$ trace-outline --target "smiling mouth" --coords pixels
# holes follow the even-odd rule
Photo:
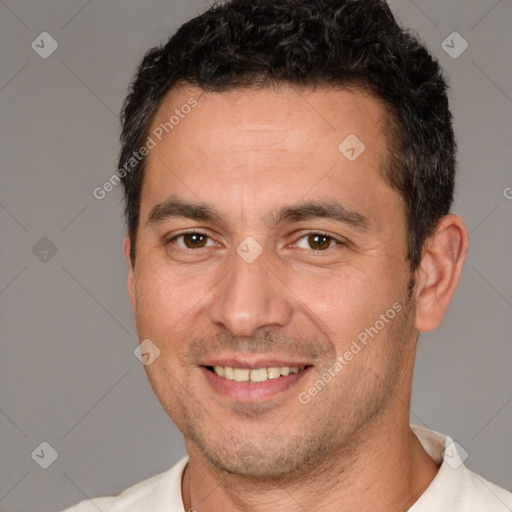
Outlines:
[[[310,366],[299,366],[291,367],[287,366],[277,367],[266,367],[249,369],[247,368],[236,368],[228,366],[206,366],[205,368],[219,376],[227,380],[238,382],[263,382],[274,379],[278,379],[293,374],[301,372]]]

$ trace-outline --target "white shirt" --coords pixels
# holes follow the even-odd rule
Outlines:
[[[493,484],[471,471],[462,463],[463,453],[450,437],[422,427],[411,425],[412,430],[432,459],[438,464],[443,461],[436,476],[429,486],[408,512],[512,512],[512,493]],[[189,458],[185,457],[170,469],[132,486],[116,497],[104,497],[84,501],[63,512],[146,512],[186,512],[182,501],[181,488],[182,475]]]

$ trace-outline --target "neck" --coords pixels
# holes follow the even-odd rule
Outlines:
[[[419,441],[410,429],[407,415],[402,414],[399,423],[396,415],[386,418],[381,416],[369,425],[362,427],[351,445],[354,449],[337,451],[328,459],[321,461],[313,471],[309,468],[307,474],[296,474],[285,483],[261,482],[222,472],[208,464],[194,446],[188,446],[189,460],[182,482],[182,493],[185,509],[211,512],[268,511],[271,506],[285,512],[306,510],[327,512],[364,511],[381,512],[392,510],[408,510],[429,485],[437,473],[438,467],[425,451]]]

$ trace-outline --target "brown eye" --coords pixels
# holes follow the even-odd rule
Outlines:
[[[308,243],[311,248],[317,250],[323,250],[329,248],[332,240],[333,239],[329,236],[321,234],[312,234],[308,236]]]
[[[190,233],[183,235],[185,244],[188,248],[192,248],[203,247],[206,243],[207,237],[204,235],[200,233]]]
[[[206,246],[209,240],[208,236],[202,233],[198,232],[190,232],[178,235],[171,240],[173,242],[178,246],[191,249],[202,248]]]

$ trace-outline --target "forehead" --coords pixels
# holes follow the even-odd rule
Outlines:
[[[213,145],[217,151],[242,149],[250,145],[255,150],[259,145],[268,148],[297,149],[296,143],[314,135],[314,140],[323,139],[322,148],[336,149],[342,138],[352,133],[369,142],[376,148],[384,134],[383,126],[386,118],[386,111],[378,100],[358,90],[323,88],[311,89],[299,88],[284,84],[275,89],[240,89],[219,93],[207,93],[195,87],[180,87],[171,91],[162,103],[152,124],[151,130],[164,127],[163,137],[171,139],[175,136],[195,141],[197,149]],[[313,149],[311,143],[302,145],[302,150]],[[193,137],[198,129],[202,138]],[[197,102],[197,106],[192,108],[187,105]]]
[[[350,205],[350,191],[360,193],[370,186],[377,193],[385,184],[381,168],[386,160],[387,144],[385,133],[386,111],[379,101],[361,92],[336,89],[300,89],[284,85],[274,90],[239,89],[220,93],[207,93],[195,87],[181,87],[168,94],[157,113],[148,134],[156,143],[148,155],[142,196],[154,203],[165,200],[171,193],[206,202],[211,195],[227,204],[243,201],[246,206],[251,202],[261,205],[299,199],[314,189],[324,196],[334,190],[347,190],[345,202]],[[365,199],[369,203],[373,201],[370,192]]]

